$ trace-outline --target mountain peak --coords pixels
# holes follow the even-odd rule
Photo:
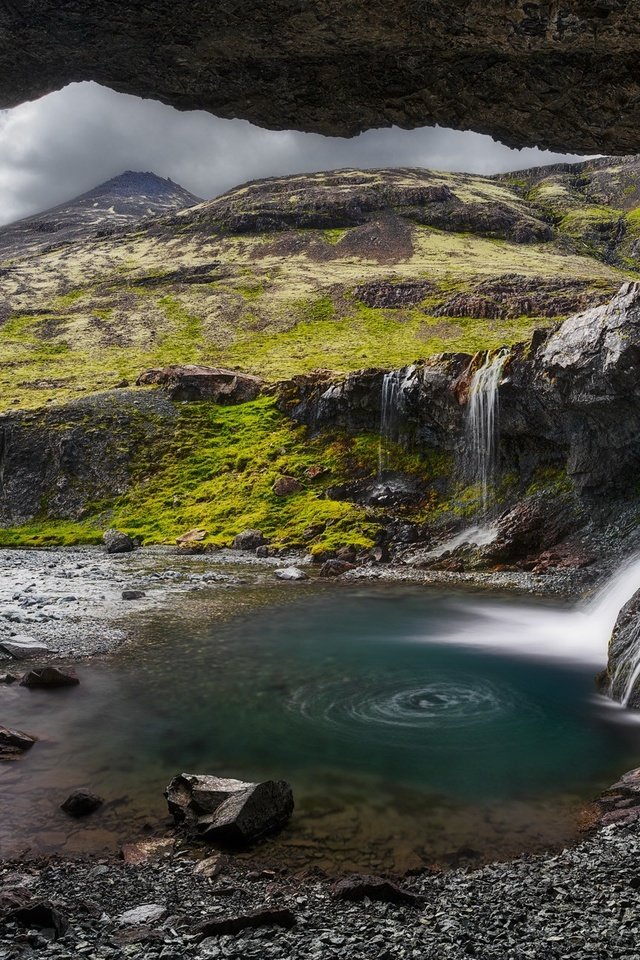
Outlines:
[[[201,202],[199,198],[171,180],[149,171],[144,172],[127,170],[69,201],[0,229],[0,259],[8,259],[36,253],[78,240],[108,235],[119,230],[125,230],[144,220],[180,210]]]

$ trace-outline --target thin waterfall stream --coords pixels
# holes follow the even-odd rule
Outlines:
[[[486,517],[489,509],[491,492],[498,466],[499,414],[499,398],[498,389],[508,353],[502,352],[496,355],[488,354],[482,366],[473,374],[469,389],[469,399],[465,423],[464,452],[469,482],[479,485],[481,496],[481,516]]]

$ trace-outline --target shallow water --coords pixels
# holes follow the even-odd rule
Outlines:
[[[57,691],[0,688],[3,722],[41,736],[41,741],[19,762],[1,766],[0,853],[107,850],[164,822],[162,790],[172,776],[184,770],[249,778],[280,777],[291,780],[299,807],[291,828],[252,856],[299,867],[405,869],[427,863],[502,856],[561,845],[575,837],[583,804],[639,760],[640,728],[595,695],[593,675],[599,669],[592,641],[580,657],[584,619],[555,606],[419,587],[302,584],[254,597],[248,608],[221,621],[190,613],[185,599],[174,616],[157,617],[146,625],[138,641],[109,660],[79,666],[79,688]],[[57,809],[68,791],[88,786],[109,800],[101,811],[86,821],[71,821]],[[559,653],[551,624],[573,655]],[[544,654],[544,637],[557,649],[555,659]]]

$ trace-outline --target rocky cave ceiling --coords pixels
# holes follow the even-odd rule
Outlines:
[[[439,125],[486,132],[512,146],[536,145],[562,151],[617,154],[640,152],[640,0],[573,0],[539,3],[516,0],[307,0],[129,0],[0,0],[0,106],[9,107],[80,80],[93,80],[122,92],[158,99],[182,109],[201,108],[222,117],[244,118],[266,127],[296,129],[349,136],[371,127]]]

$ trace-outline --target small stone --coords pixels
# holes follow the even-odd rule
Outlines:
[[[66,813],[73,817],[78,818],[86,816],[92,813],[96,810],[104,803],[103,799],[88,791],[79,790],[73,792],[61,805],[61,809]]]
[[[351,570],[355,569],[355,565],[344,560],[336,559],[327,559],[322,565],[319,572],[321,577],[330,578],[338,577]]]
[[[167,915],[167,910],[165,906],[160,904],[148,903],[150,904],[142,904],[125,912],[119,916],[118,921],[121,926],[136,926],[154,923],[163,920]]]
[[[329,473],[329,468],[319,465],[311,465],[305,472],[305,476],[310,480],[314,480],[323,476]]]
[[[272,488],[274,495],[284,497],[289,496],[301,491],[303,488],[301,483],[296,478],[288,476],[282,476],[277,478]]]
[[[14,749],[21,751],[25,751],[31,748],[37,741],[37,737],[24,733],[21,731],[0,726],[0,750],[4,747]]]
[[[144,591],[137,589],[126,589],[122,591],[122,599],[128,601],[140,599],[145,597],[146,595]]]
[[[175,841],[170,838],[149,838],[132,843],[123,845],[121,849],[121,855],[126,864],[137,865],[149,862],[171,854],[175,847]]]
[[[209,879],[213,879],[219,875],[225,867],[228,859],[221,854],[217,854],[199,861],[195,866],[193,870],[193,875]]]
[[[31,687],[41,687],[48,688],[78,685],[80,681],[75,672],[70,669],[64,670],[54,666],[46,666],[31,670],[24,676],[20,682],[20,686]]]
[[[186,544],[203,541],[207,535],[207,530],[198,528],[189,531],[176,538],[176,542],[178,545],[182,544]]]
[[[307,574],[299,568],[292,566],[285,568],[276,570],[275,575],[278,579],[286,581],[303,581],[309,579]]]

